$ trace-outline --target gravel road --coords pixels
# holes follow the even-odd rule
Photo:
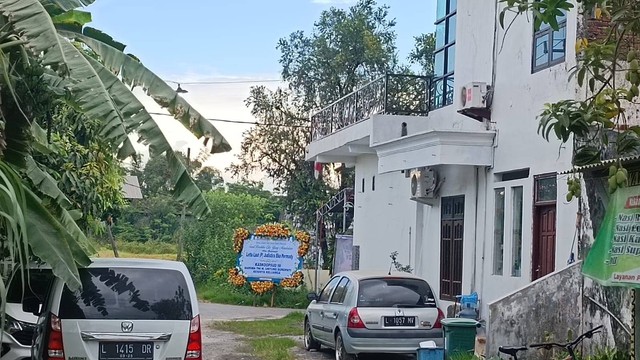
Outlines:
[[[212,329],[211,324],[216,321],[239,320],[250,320],[280,318],[295,310],[289,309],[227,305],[210,303],[199,303],[199,308],[203,330],[202,336],[203,348],[203,360],[260,360],[250,355],[250,351],[242,341],[242,336],[233,333]]]
[[[261,360],[251,355],[250,349],[242,342],[242,336],[233,333],[212,329],[211,324],[216,321],[239,320],[252,320],[271,319],[283,317],[293,311],[301,311],[303,310],[260,307],[239,306],[208,303],[199,303],[200,316],[203,327],[202,340],[204,349],[203,354],[203,360]],[[319,352],[306,352],[302,346],[302,336],[292,337],[298,342],[298,346],[292,350],[297,360],[325,360],[334,359],[334,352],[325,348]],[[398,357],[385,355],[361,357],[362,360],[399,360],[412,359],[412,357]]]

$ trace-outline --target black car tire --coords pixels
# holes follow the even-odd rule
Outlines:
[[[340,332],[338,332],[336,336],[335,345],[335,359],[338,360],[353,360],[356,358],[351,354],[347,353],[345,347],[344,349],[344,344],[342,336]]]
[[[304,328],[304,344],[305,350],[309,351],[313,349],[314,350],[320,350],[321,346],[321,345],[313,336],[311,332],[311,327],[307,319],[305,319]]]

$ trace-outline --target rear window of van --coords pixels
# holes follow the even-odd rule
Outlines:
[[[82,290],[72,292],[65,286],[63,290],[58,317],[62,319],[109,319],[132,320],[192,320],[192,308],[190,295],[185,278],[180,271],[165,269],[124,268],[91,268],[79,269],[82,286]]]

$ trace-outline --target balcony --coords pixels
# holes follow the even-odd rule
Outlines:
[[[354,167],[359,157],[376,156],[378,160],[378,173],[385,173],[433,165],[487,166],[492,164],[495,132],[487,128],[486,124],[460,114],[452,99],[453,91],[443,93],[435,88],[431,76],[387,74],[367,84],[324,108],[311,116],[312,140],[306,150],[306,160],[322,163],[342,163]],[[446,103],[451,105],[437,112],[429,112]],[[447,101],[433,101],[439,99]]]
[[[426,116],[429,112],[432,99],[432,77],[411,75],[387,74],[372,81],[346,96],[329,105],[311,116],[312,134],[312,141],[318,140],[344,128],[370,118],[374,115],[409,115]]]

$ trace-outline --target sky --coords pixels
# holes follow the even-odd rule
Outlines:
[[[184,0],[180,1],[156,0],[98,0],[86,9],[92,13],[93,21],[89,25],[101,30],[127,45],[126,52],[134,54],[151,70],[163,79],[181,83],[181,87],[189,92],[183,95],[204,117],[251,122],[255,122],[244,102],[252,85],[263,85],[272,88],[287,85],[275,80],[280,80],[279,50],[275,49],[278,40],[299,29],[309,33],[323,10],[327,10],[332,6],[346,8],[355,0]],[[414,44],[413,36],[434,30],[436,0],[378,0],[378,4],[388,4],[390,17],[396,20],[397,46],[400,59],[406,59]],[[236,160],[244,132],[250,129],[250,125],[213,122],[232,147],[232,152],[212,155],[206,159],[206,164],[223,170]],[[164,133],[177,151],[190,147],[192,154],[199,153],[201,143],[171,117],[156,116]],[[150,112],[164,112],[141,92],[137,93]],[[269,184],[269,179],[263,179],[261,174],[254,174],[253,178]],[[193,84],[193,82],[216,82],[213,84]],[[232,181],[231,177],[225,173],[225,180]]]

